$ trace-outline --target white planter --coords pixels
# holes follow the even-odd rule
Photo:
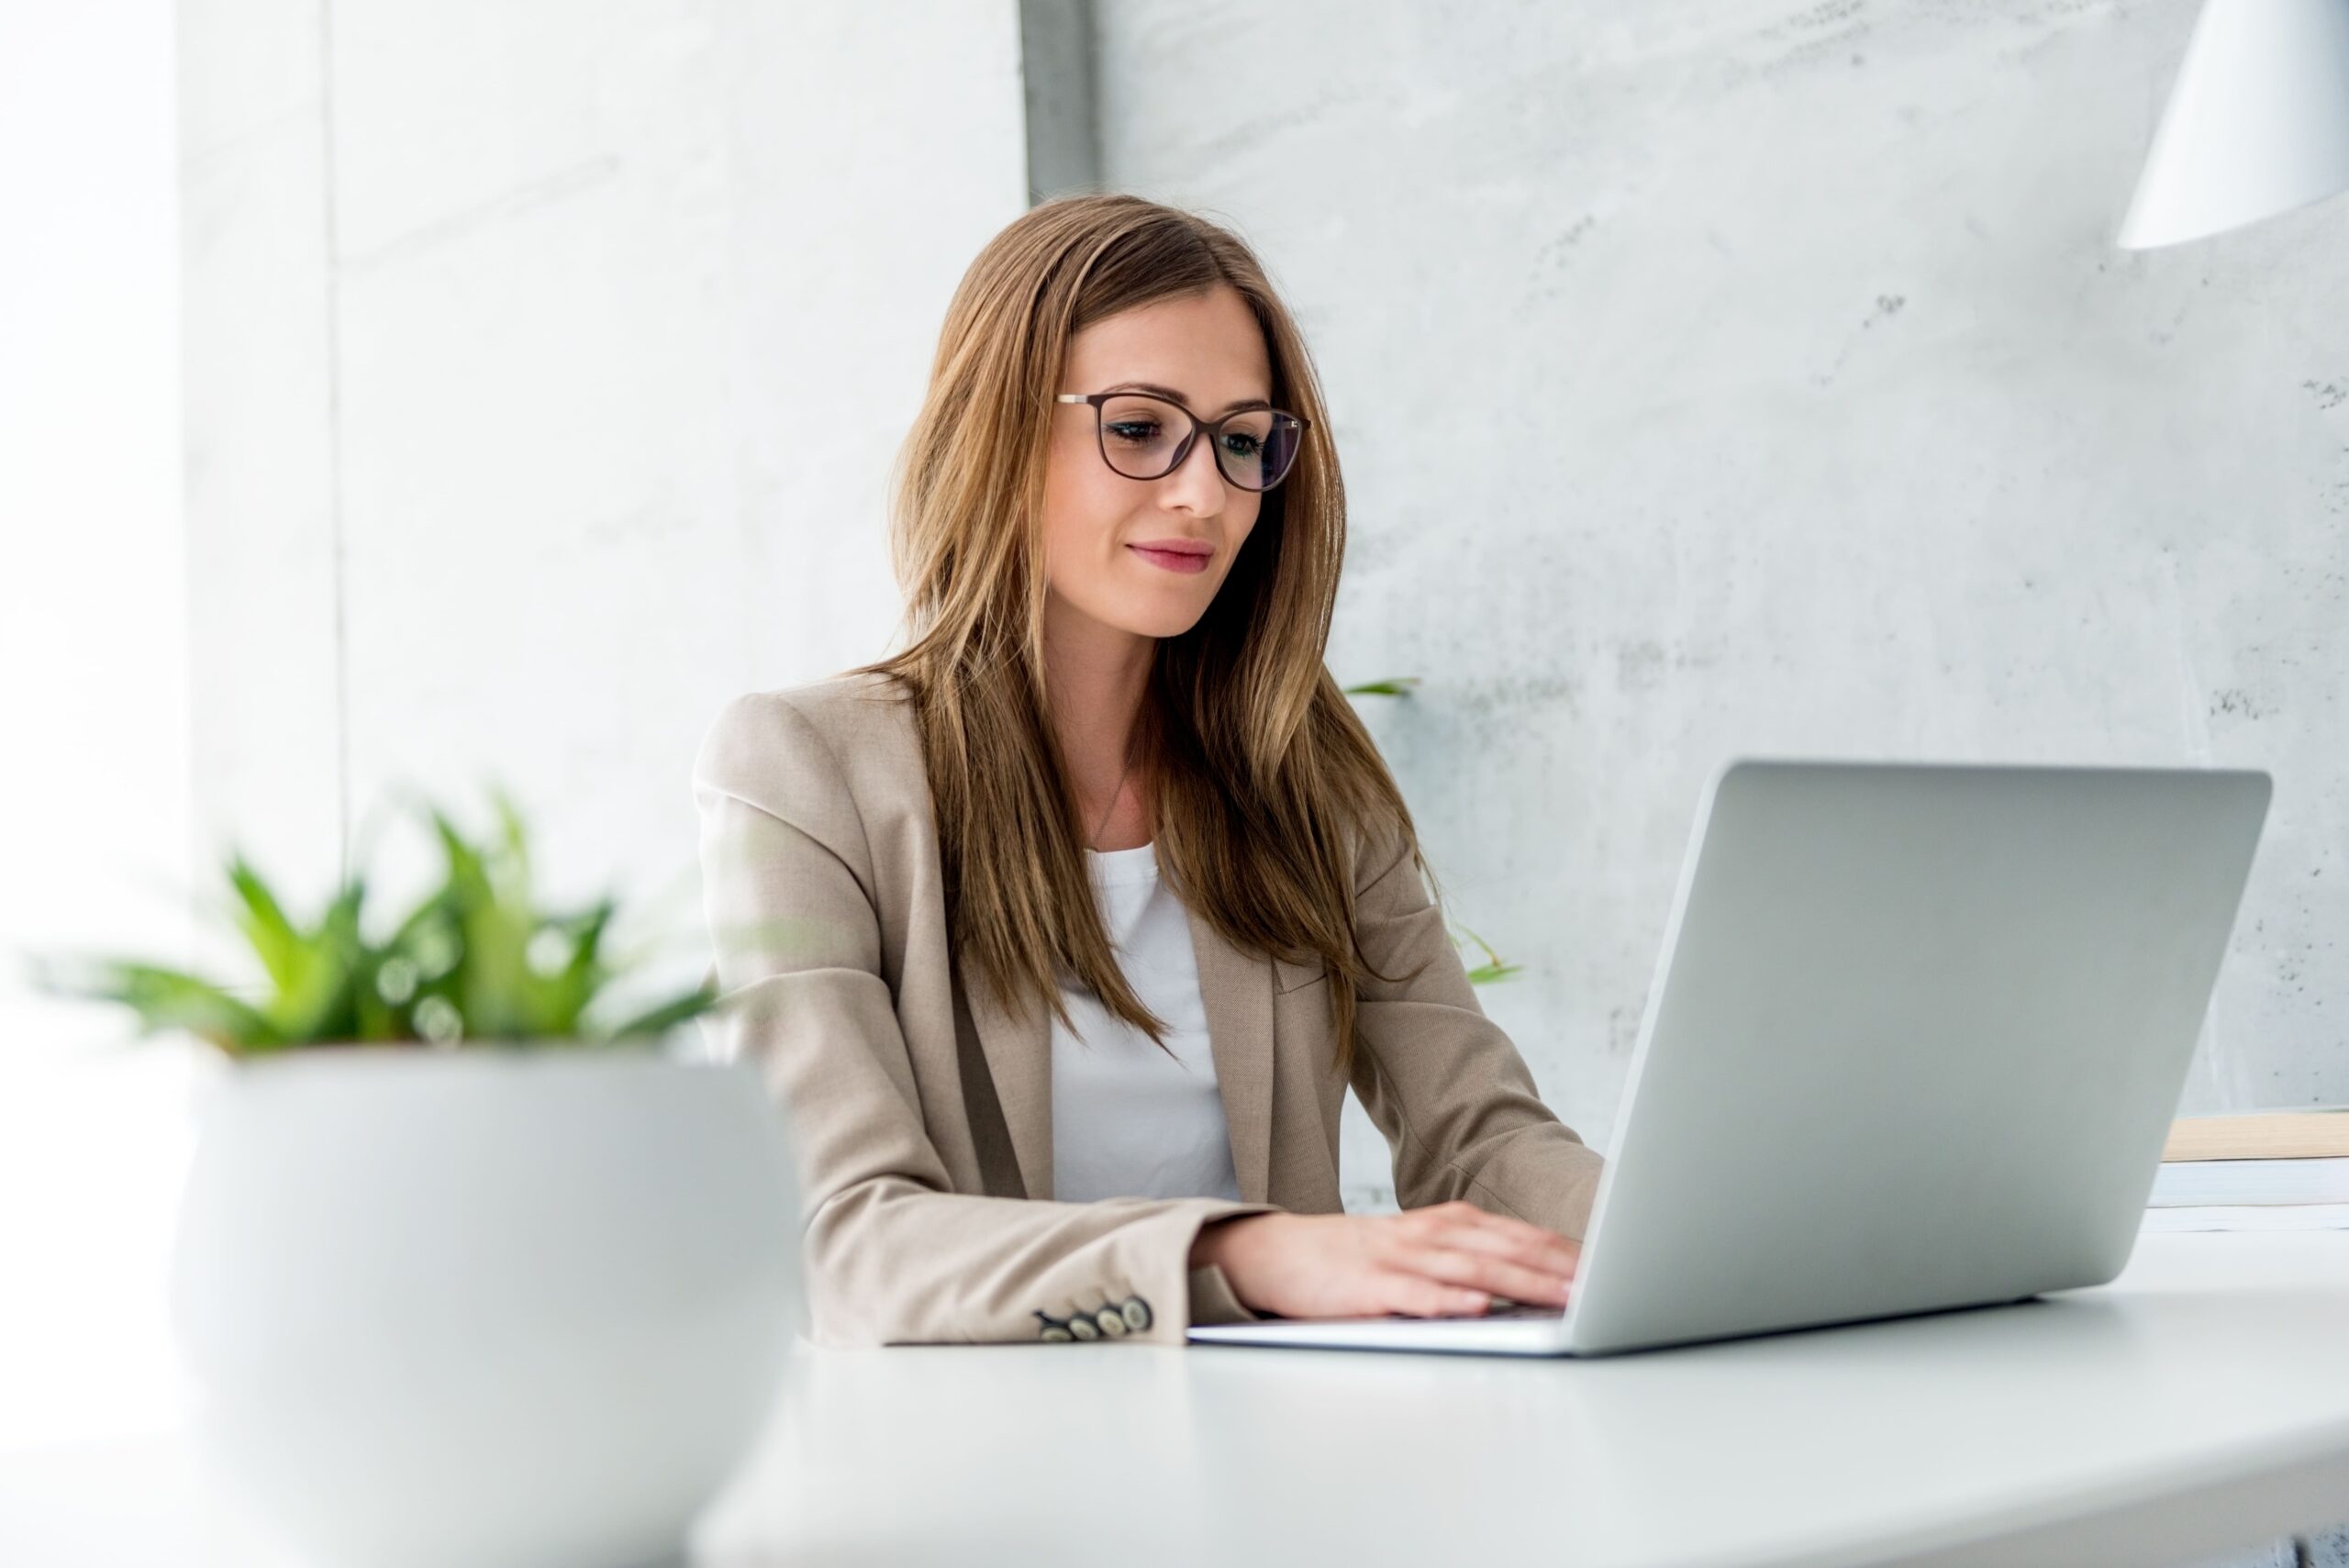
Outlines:
[[[206,1461],[295,1546],[330,1568],[630,1568],[680,1551],[691,1522],[751,1447],[776,1393],[802,1306],[797,1186],[784,1124],[752,1069],[599,1049],[432,1051],[339,1046],[240,1063],[208,1093],[183,1208],[173,1280],[174,1322],[198,1394],[197,1439]]]

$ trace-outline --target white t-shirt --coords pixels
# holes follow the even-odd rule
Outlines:
[[[1165,1025],[1165,1049],[1106,1010],[1089,992],[1062,987],[1076,1034],[1053,1018],[1051,1029],[1054,1198],[1085,1202],[1111,1196],[1211,1196],[1240,1199],[1185,906],[1161,882],[1152,843],[1124,850],[1084,852],[1109,937],[1131,989]]]

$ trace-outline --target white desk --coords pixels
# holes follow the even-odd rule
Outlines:
[[[698,1568],[915,1564],[1414,1564],[1553,1562],[1587,1564],[2186,1564],[2349,1518],[2349,1232],[2150,1236],[2114,1285],[2029,1304],[1582,1362],[1117,1343],[802,1351],[768,1442],[703,1523]],[[50,1512],[42,1563],[249,1564],[263,1561],[225,1539],[220,1513],[195,1496],[178,1446],[165,1441],[50,1460],[0,1460],[0,1546],[32,1508]]]
[[[2147,1236],[2114,1285],[2008,1307],[1577,1362],[1199,1346],[1181,1351],[1106,1344],[809,1352],[770,1444],[705,1524],[706,1557],[720,1568],[785,1562],[1139,1565],[1228,1563],[1662,1565],[1867,1562],[2145,1565],[2194,1561],[2349,1517],[2349,1232]]]

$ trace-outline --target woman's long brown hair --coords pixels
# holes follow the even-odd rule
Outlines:
[[[941,851],[950,933],[958,965],[1014,1008],[1039,996],[1068,1025],[1060,983],[1069,976],[1163,1049],[1163,1026],[1129,987],[1099,917],[1067,772],[1050,717],[1043,651],[1042,509],[1051,415],[1070,340],[1087,326],[1133,307],[1230,285],[1248,302],[1264,335],[1273,373],[1272,402],[1310,421],[1292,473],[1272,493],[1211,606],[1187,632],[1159,640],[1138,727],[1135,776],[1145,783],[1160,873],[1180,899],[1241,948],[1328,966],[1341,1076],[1353,1070],[1357,983],[1375,975],[1354,942],[1354,858],[1359,845],[1407,848],[1415,871],[1433,884],[1402,795],[1358,717],[1322,663],[1345,544],[1343,486],[1314,371],[1301,335],[1249,247],[1225,228],[1181,210],[1126,195],[1084,195],[1040,205],[998,232],[966,271],[946,314],[925,399],[893,473],[892,550],[906,601],[906,651],[852,672],[896,676],[916,704]]]

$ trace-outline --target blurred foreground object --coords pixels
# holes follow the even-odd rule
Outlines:
[[[305,1557],[328,1568],[629,1568],[682,1554],[690,1526],[752,1447],[776,1398],[801,1305],[798,1191],[785,1129],[752,1066],[671,1060],[652,1051],[426,1051],[317,1049],[237,1064],[206,1098],[173,1257],[172,1316],[196,1393],[195,1431],[206,1469]]]
[[[591,1005],[635,964],[604,952],[615,900],[563,915],[537,907],[520,816],[501,794],[495,841],[473,843],[437,808],[429,814],[446,862],[441,884],[384,935],[367,929],[365,877],[348,876],[314,925],[301,926],[240,854],[228,867],[235,917],[263,973],[247,991],[150,963],[98,959],[79,973],[44,962],[37,984],[131,1006],[146,1033],[183,1028],[217,1045],[228,1059],[200,1093],[198,1138],[179,1214],[170,1289],[173,1322],[195,1392],[195,1439],[207,1474],[305,1558],[329,1568],[629,1568],[682,1555],[693,1523],[754,1445],[780,1389],[795,1328],[805,1321],[797,1173],[783,1112],[753,1065],[696,1061],[661,1049],[676,1029],[719,1004],[713,982],[604,1026],[589,1022]]]

